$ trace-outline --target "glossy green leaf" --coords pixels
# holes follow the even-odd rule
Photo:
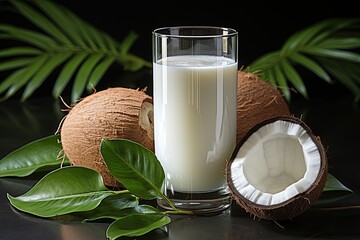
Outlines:
[[[37,170],[41,168],[48,168],[52,169],[60,167],[62,165],[68,165],[69,161],[66,159],[59,159],[59,153],[62,148],[61,144],[59,143],[60,139],[60,135],[52,135],[34,141],[27,144],[15,150],[8,154],[0,160],[0,177],[13,176],[20,177],[27,176],[31,174]]]
[[[117,193],[110,190],[105,187],[101,175],[94,170],[81,167],[66,166],[55,170],[49,173],[36,183],[29,191],[22,195],[15,197],[8,194],[8,198],[11,204],[19,210],[41,217],[51,217],[75,212],[88,211],[97,207],[104,198]]]
[[[333,206],[336,202],[341,200],[353,193],[353,190],[352,190],[347,187],[332,175],[332,174],[328,173],[327,178],[327,182],[326,180],[325,186],[321,195],[317,201],[312,205],[315,207],[328,207]]]
[[[331,174],[329,173],[328,172],[327,180],[324,188],[323,191],[340,191],[353,192],[353,190],[352,190],[347,187]]]
[[[155,229],[165,226],[171,222],[171,220],[167,215],[161,214],[134,214],[123,217],[116,220],[109,226],[106,232],[107,239],[113,240],[123,236],[131,237],[136,236],[140,236],[145,234]]]
[[[138,198],[132,194],[128,192],[118,194],[109,196],[102,200],[98,207],[90,211],[82,213],[81,215],[84,216],[86,221],[96,220],[104,218],[116,219],[125,215],[122,211],[122,210],[127,209],[137,209],[139,202]]]
[[[113,140],[101,140],[100,151],[106,164],[111,174],[131,192],[140,198],[149,200],[158,197],[163,197],[163,193],[161,191],[162,185],[165,177],[163,169],[155,154],[141,145],[126,139],[117,139]]]

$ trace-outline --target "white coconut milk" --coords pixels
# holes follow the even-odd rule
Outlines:
[[[154,108],[155,154],[163,166],[166,176],[166,188],[172,191],[183,192],[204,192],[211,191],[221,188],[226,184],[225,177],[225,163],[230,157],[236,145],[237,71],[237,64],[233,60],[222,57],[206,56],[176,56],[162,59],[154,65],[154,88],[153,92],[154,102]]]

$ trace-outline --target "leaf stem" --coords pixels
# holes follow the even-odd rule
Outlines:
[[[167,214],[194,214],[194,212],[189,210],[181,210],[176,208],[167,196],[166,196],[162,193],[161,192],[162,199],[174,210],[169,211],[165,211],[162,213]]]
[[[173,211],[172,210],[170,211],[166,211],[162,212],[163,214],[170,215],[182,215],[184,214],[189,215],[193,215],[194,213],[193,211],[187,210],[181,210],[177,209]]]

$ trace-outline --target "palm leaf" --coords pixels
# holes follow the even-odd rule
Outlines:
[[[43,30],[55,39],[62,43],[72,45],[72,44],[66,36],[48,19],[37,11],[24,2],[25,1],[10,0],[11,3],[17,8],[19,12],[29,19],[30,21]]]
[[[26,87],[22,96],[23,100],[27,99],[43,82],[48,76],[57,66],[61,64],[67,59],[71,56],[71,53],[63,53],[53,56],[49,56],[49,59],[33,77],[28,83]]]
[[[2,100],[5,100],[12,96],[21,88],[35,75],[37,71],[39,71],[47,60],[49,59],[47,55],[43,55],[38,57],[30,64],[24,69],[19,70],[24,70],[22,75],[17,76],[17,79],[13,79],[13,82],[9,88],[6,94]]]
[[[53,97],[58,97],[56,96],[62,95],[61,94],[66,86],[70,81],[77,68],[79,67],[82,62],[87,56],[87,54],[77,54],[73,56],[71,60],[69,60],[63,68],[61,72],[58,76],[55,82],[53,89]]]
[[[76,102],[79,98],[84,90],[88,82],[91,72],[96,65],[101,59],[103,56],[100,54],[96,54],[94,55],[90,55],[84,62],[77,73],[76,78],[74,82],[71,98],[72,102]]]
[[[51,73],[60,72],[55,78],[52,93],[53,97],[59,97],[69,83],[73,80],[73,86],[71,92],[71,101],[76,102],[84,93],[86,89],[89,93],[99,83],[112,64],[116,63],[123,66],[123,70],[136,71],[144,67],[151,67],[151,63],[140,57],[132,54],[129,51],[137,36],[134,32],[130,32],[128,36],[122,41],[118,41],[106,33],[91,25],[63,6],[48,0],[37,0],[29,1],[7,0],[14,7],[18,13],[37,28],[31,29],[0,22],[0,39],[13,40],[22,45],[0,49],[0,71],[6,71],[10,74],[0,82],[0,94],[4,94],[0,100],[5,100],[12,96],[21,89],[25,88],[20,100],[25,101],[42,85],[44,81],[55,76]]]
[[[324,80],[328,82],[331,82],[331,78],[324,68],[315,61],[301,53],[295,53],[289,56],[290,60],[297,64],[301,65],[314,73]]]
[[[8,34],[9,38],[27,43],[34,46],[44,50],[48,50],[49,49],[54,48],[57,46],[55,41],[53,39],[42,33],[39,33],[35,31],[22,28],[5,24],[0,24],[0,31],[4,31],[3,32]]]
[[[79,33],[78,28],[74,27],[74,22],[72,21],[71,20],[67,9],[55,4],[50,1],[37,0],[33,0],[39,8],[40,9],[45,13],[61,30],[65,34],[69,37],[74,44],[74,45],[82,47],[87,47],[84,40]]]
[[[18,47],[9,48],[1,50],[0,51],[0,57],[11,57],[21,55],[37,55],[41,54],[41,52],[40,50],[36,48],[30,47],[25,46],[25,47],[20,46]]]
[[[108,69],[113,63],[116,59],[114,57],[110,56],[102,60],[102,62],[98,64],[94,70],[89,78],[89,81],[87,85],[87,90],[89,91],[94,88],[103,76]]]
[[[298,71],[298,67],[303,67],[316,75],[321,79],[329,83],[332,83],[337,80],[353,93],[355,101],[359,101],[360,97],[359,91],[360,85],[359,75],[360,63],[360,56],[357,51],[360,46],[360,35],[359,33],[360,19],[327,19],[296,33],[289,37],[280,50],[265,54],[256,59],[246,67],[244,71],[257,73],[260,77],[278,87],[288,101],[292,98],[288,87],[288,83],[292,85],[303,97],[307,98],[307,90],[301,76]]]
[[[0,71],[10,70],[16,68],[22,67],[27,65],[31,63],[33,60],[33,58],[31,57],[27,57],[23,58],[18,58],[12,59],[2,62],[0,62]]]

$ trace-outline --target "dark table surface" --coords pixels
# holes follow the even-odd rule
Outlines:
[[[297,116],[302,118],[321,139],[326,147],[329,164],[329,172],[346,186],[354,191],[333,202],[320,207],[315,205],[299,216],[287,221],[273,222],[255,219],[246,213],[234,203],[228,211],[216,216],[172,216],[172,222],[163,230],[158,229],[137,239],[169,239],[173,240],[234,239],[360,239],[360,106],[352,102],[351,96],[341,96],[334,98],[311,100],[297,100],[290,104],[291,111]],[[6,177],[0,178],[0,239],[5,240],[31,239],[70,240],[95,240],[106,239],[105,231],[109,223],[105,222],[91,222],[83,223],[75,221],[59,221],[40,218],[19,212],[12,208],[6,196],[7,192],[14,196],[23,194],[39,180],[37,174],[26,177]],[[61,111],[64,104],[47,96],[37,96],[23,103],[16,99],[11,99],[0,103],[0,158],[21,146],[32,141],[55,133],[61,120],[65,113]]]

